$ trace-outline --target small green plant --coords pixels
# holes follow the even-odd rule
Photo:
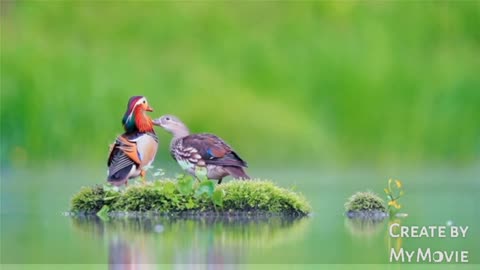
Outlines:
[[[347,201],[344,205],[347,212],[374,211],[386,212],[386,208],[382,199],[376,194],[372,192],[369,191],[365,192],[358,192],[352,195]]]
[[[403,184],[400,180],[396,179],[394,180],[389,178],[388,182],[388,186],[384,190],[387,196],[388,202],[388,208],[391,213],[397,212],[402,206],[398,203],[398,199],[404,195]]]
[[[72,198],[70,211],[95,214],[105,218],[109,212],[141,212],[178,213],[191,211],[224,213],[231,212],[258,212],[288,214],[306,215],[311,212],[311,207],[302,195],[287,189],[281,188],[268,181],[253,180],[245,181],[233,181],[217,186],[214,181],[209,180],[204,177],[193,177],[189,175],[179,175],[175,180],[165,179],[147,182],[146,184],[138,183],[131,184],[123,190],[107,185],[103,186],[85,187]]]

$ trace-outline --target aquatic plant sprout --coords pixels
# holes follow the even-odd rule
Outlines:
[[[388,202],[388,207],[390,212],[396,211],[402,207],[401,204],[398,203],[398,199],[404,195],[405,193],[403,189],[403,182],[397,179],[394,180],[390,178],[388,181],[388,186],[384,190],[387,196]]]

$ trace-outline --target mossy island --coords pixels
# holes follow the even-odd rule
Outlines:
[[[344,205],[347,217],[352,218],[382,219],[388,216],[387,209],[383,200],[376,194],[367,190],[366,192],[358,192],[354,193],[351,197],[349,197]]]
[[[221,216],[269,215],[288,216],[305,216],[311,213],[311,206],[303,195],[292,190],[280,187],[267,180],[250,180],[246,181],[236,180],[218,185],[213,181],[207,180],[200,181],[188,176],[184,176],[177,179],[163,179],[142,183],[129,184],[125,189],[120,189],[106,185],[98,185],[90,187],[84,187],[72,197],[70,215],[87,215],[96,214],[100,216],[109,217],[131,215],[161,215],[194,216],[216,215]]]

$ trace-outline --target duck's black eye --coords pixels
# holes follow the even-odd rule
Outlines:
[[[143,100],[144,105],[146,102],[146,100]]]
[[[166,117],[166,120],[169,121],[171,119],[168,117]]]

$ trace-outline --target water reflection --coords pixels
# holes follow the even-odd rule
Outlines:
[[[394,238],[390,236],[389,229],[391,225],[396,223],[397,224],[401,225],[402,223],[402,218],[399,218],[395,216],[394,216],[389,219],[387,233],[386,231],[386,236],[388,240],[388,251],[389,251],[394,248],[395,252],[397,252],[402,248],[403,242],[402,237],[398,237]],[[400,226],[393,228],[393,233],[395,234],[399,234],[400,228]]]
[[[385,227],[381,225],[384,224],[385,217],[370,217],[364,216],[366,217],[345,217],[345,226],[350,233],[355,236],[364,237],[369,237],[377,234]]]
[[[308,218],[260,217],[229,217],[176,218],[156,216],[152,217],[117,218],[104,221],[95,216],[72,217],[72,223],[75,229],[108,245],[110,269],[150,269],[148,264],[228,264],[245,263],[252,248],[268,248],[301,238],[308,225]]]
[[[389,233],[390,226],[395,223],[401,224],[403,222],[403,218],[407,216],[407,215],[403,213],[398,215],[383,216],[375,215],[376,216],[368,215],[361,215],[347,216],[345,219],[345,226],[350,234],[355,238],[354,242],[359,246],[368,246],[372,243],[377,243],[374,239],[381,237],[386,243],[384,252],[380,252],[375,251],[375,253],[382,254],[383,258],[380,258],[386,262],[389,257],[391,250],[399,251],[403,244],[401,237],[396,238],[392,238]],[[395,233],[398,233],[399,227],[395,227]],[[373,254],[369,254],[369,257],[373,257]]]

